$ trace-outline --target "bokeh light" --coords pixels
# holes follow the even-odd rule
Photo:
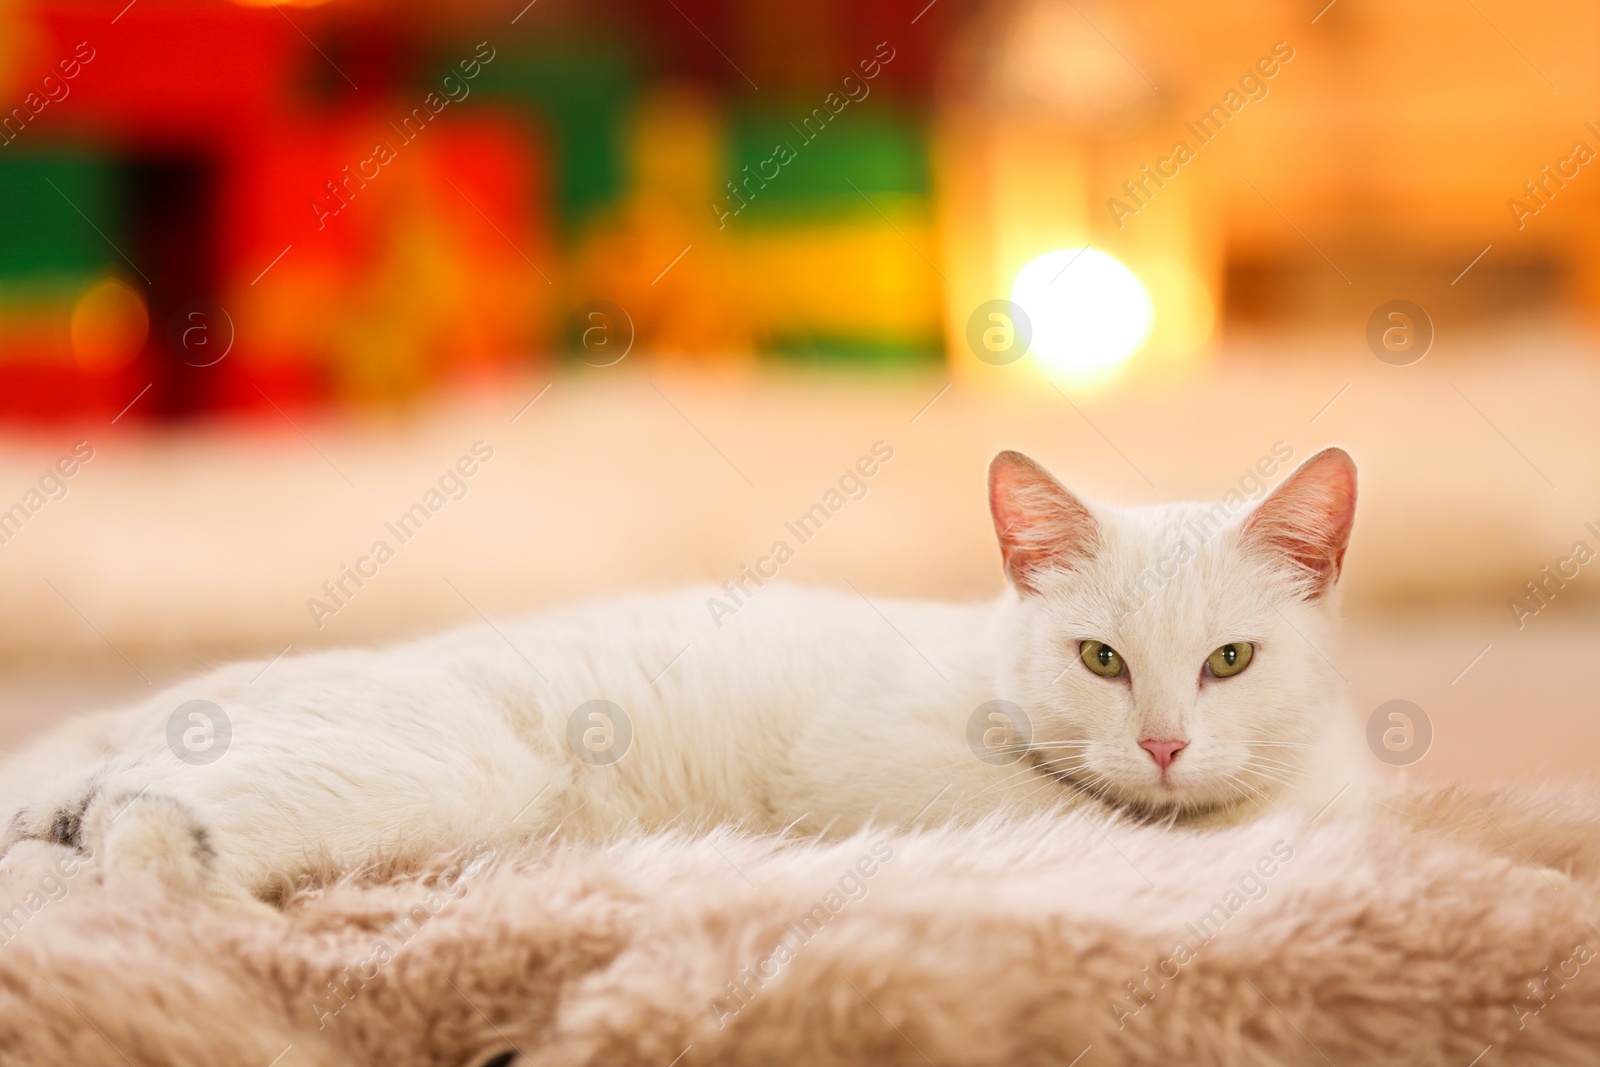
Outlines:
[[[105,372],[123,367],[134,361],[143,350],[148,334],[148,314],[143,297],[120,278],[111,277],[97,281],[85,290],[73,307],[70,330],[73,355],[81,367],[90,372]]]
[[[1028,314],[1033,330],[1030,348],[1036,359],[1054,376],[1071,381],[1092,381],[1108,376],[1135,354],[1149,337],[1154,323],[1154,307],[1148,290],[1135,274],[1113,256],[1092,248],[1055,250],[1038,256],[1023,267],[1013,284],[1012,299]]]

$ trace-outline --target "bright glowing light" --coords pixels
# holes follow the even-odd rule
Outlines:
[[[1149,337],[1154,321],[1154,308],[1148,291],[1133,272],[1109,254],[1091,248],[1050,251],[1025,264],[1013,284],[1012,299],[1027,315],[1031,325],[1030,352],[1048,370],[1067,379],[1092,380],[1108,376],[1134,354]]]

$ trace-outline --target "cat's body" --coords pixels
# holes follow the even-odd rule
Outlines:
[[[964,605],[923,603],[774,585],[755,590],[735,615],[710,609],[712,589],[618,599],[465,629],[377,651],[342,651],[220,668],[124,711],[73,724],[0,767],[0,811],[15,815],[0,846],[14,879],[63,848],[103,855],[107,870],[152,870],[175,886],[226,900],[271,895],[305,876],[388,862],[408,863],[481,842],[498,846],[553,833],[599,836],[618,830],[739,824],[753,831],[820,832],[1076,806],[1200,824],[1235,821],[1284,803],[1316,808],[1359,791],[1360,766],[1338,695],[1343,685],[1322,650],[1333,638],[1327,597],[1339,560],[1314,588],[1305,565],[1273,566],[1280,528],[1259,518],[1220,527],[1130,604],[1126,593],[1208,509],[1194,504],[1093,515],[1031,465],[1001,470],[990,491],[1014,590],[992,602]],[[1255,661],[1237,677],[1210,677],[1207,653],[1250,641]],[[1089,670],[1088,645],[1119,647],[1127,665],[1116,677]],[[1303,519],[1305,488],[1286,496],[1283,516]],[[1348,519],[1325,548],[1341,558]]]

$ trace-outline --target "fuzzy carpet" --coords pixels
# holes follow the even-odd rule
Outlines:
[[[543,845],[514,856],[468,853],[438,871],[370,885],[347,883],[303,893],[288,904],[286,925],[166,900],[155,886],[101,884],[93,864],[46,885],[0,923],[0,1062],[36,1065],[502,1065],[572,1065],[843,1064],[932,1065],[1125,1064],[1496,1065],[1600,1062],[1600,796],[1573,793],[1451,792],[1398,796],[1361,819],[1279,817],[1224,832],[1189,834],[1073,819],[864,836],[824,844],[748,839],[733,834],[626,840],[605,846]]]

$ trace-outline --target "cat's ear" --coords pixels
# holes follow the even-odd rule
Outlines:
[[[1036,576],[1045,569],[1070,569],[1073,562],[1091,557],[1099,542],[1099,526],[1084,504],[1031,459],[1015,451],[1004,451],[997,455],[989,468],[989,495],[991,511],[1008,577],[1022,593],[1036,592]]]
[[[1306,599],[1317,599],[1325,595],[1338,580],[1352,527],[1357,494],[1356,469],[1349,455],[1335,446],[1315,454],[1272,492],[1247,518],[1241,530],[1241,543],[1263,550],[1294,568],[1307,582]]]

